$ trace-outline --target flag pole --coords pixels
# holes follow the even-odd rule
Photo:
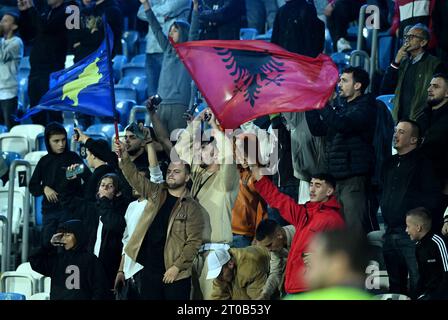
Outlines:
[[[118,114],[116,110],[116,100],[114,86],[114,76],[112,63],[111,50],[111,44],[110,44],[108,35],[107,30],[107,26],[108,26],[105,14],[103,14],[102,17],[103,24],[104,28],[104,32],[106,44],[107,56],[108,68],[110,76],[109,78],[112,101],[112,107],[114,114],[115,141],[119,141],[118,119],[119,118]],[[112,46],[113,48],[113,43]]]

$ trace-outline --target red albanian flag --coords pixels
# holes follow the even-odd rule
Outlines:
[[[316,59],[292,53],[276,45],[264,41],[254,40],[243,41],[237,40],[206,40],[173,44],[179,56],[223,128],[233,129],[250,120],[268,114],[283,112],[297,112],[323,108],[332,94],[338,78],[338,71],[335,65],[328,56],[321,54]]]

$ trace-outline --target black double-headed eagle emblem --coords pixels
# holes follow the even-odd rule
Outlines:
[[[233,93],[244,92],[245,101],[248,101],[253,108],[263,87],[273,84],[280,86],[283,80],[282,73],[286,70],[282,69],[284,63],[277,58],[268,53],[222,48],[215,48],[218,54],[226,65],[226,69],[230,71],[230,74],[234,79],[235,88]]]

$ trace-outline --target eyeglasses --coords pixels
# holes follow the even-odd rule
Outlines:
[[[405,40],[412,40],[413,38],[417,38],[423,40],[424,38],[422,36],[411,34],[407,35],[404,35],[403,38]]]

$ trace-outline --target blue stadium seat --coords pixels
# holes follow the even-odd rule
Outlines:
[[[19,79],[18,91],[18,95],[19,109],[22,110],[26,110],[29,104],[28,91],[28,78],[21,78],[23,79]]]
[[[128,60],[127,60],[126,56],[122,55],[116,55],[113,59],[113,70],[115,83],[119,83],[117,82],[121,79],[122,71],[123,66],[127,63]]]
[[[23,56],[21,60],[19,65],[19,69],[25,68],[23,69],[28,69],[32,68],[30,66],[29,56]]]
[[[0,300],[26,300],[26,299],[25,295],[19,293],[5,292],[0,292]]]
[[[18,159],[22,159],[21,155],[19,153],[6,151],[0,151],[0,154],[4,159],[9,168],[10,164],[11,165],[14,160]]]
[[[45,134],[43,133],[41,133],[37,135],[36,140],[36,146],[35,150],[38,151],[46,151],[47,149],[46,150],[45,138]]]
[[[381,101],[387,106],[391,113],[393,111],[394,107],[393,100],[395,96],[396,95],[392,94],[390,95],[382,95],[377,97],[376,100]]]
[[[145,38],[139,40],[139,54],[146,54],[146,48],[147,42]]]
[[[129,85],[122,85],[118,84],[114,86],[116,101],[123,100],[131,100],[137,103],[137,93],[136,89]]]
[[[269,29],[266,33],[262,34],[258,34],[255,38],[255,40],[261,40],[269,42],[271,41],[272,33],[272,29]]]
[[[42,224],[42,202],[43,196],[34,197],[34,201],[35,207],[34,205],[35,211],[35,221],[37,226],[41,226]]]
[[[130,62],[132,64],[140,66],[145,67],[146,58],[146,54],[139,54],[135,56],[134,56]]]
[[[4,125],[0,125],[0,134],[3,133],[4,133],[8,132],[8,128]]]
[[[91,138],[95,140],[103,139],[104,140],[108,142],[110,146],[110,144],[111,138],[106,135],[106,134],[102,132],[92,133],[91,132],[89,133],[86,132],[87,135]],[[78,143],[78,147],[79,149],[79,145]]]
[[[120,80],[119,84],[125,86],[134,88],[137,92],[137,103],[142,104],[148,98],[147,89],[147,83],[146,76],[141,77],[137,76],[134,77],[126,76]]]
[[[258,31],[254,28],[241,28],[240,31],[240,40],[254,40],[258,34]]]
[[[131,109],[131,110],[129,118],[129,123],[131,122],[144,123],[145,125],[149,125],[150,123],[150,118],[145,106],[137,105]]]
[[[138,64],[131,63],[127,63],[129,64],[124,65],[122,69],[122,77],[142,77],[146,76],[146,71],[145,67]]]
[[[20,79],[28,78],[29,77],[30,69],[24,68],[20,68],[18,74],[18,78],[20,82]]]
[[[331,54],[331,58],[338,68],[339,72],[340,74],[341,72],[341,71],[350,65],[349,60],[350,62],[350,54],[348,54],[344,52],[338,52]]]
[[[116,104],[116,109],[119,114],[120,121],[119,121],[122,126],[127,126],[130,113],[130,112],[132,108],[136,103],[132,100],[118,100]]]
[[[108,139],[110,141],[115,133],[115,128],[114,124],[95,124],[91,126],[85,131],[85,134],[93,138],[92,134],[98,135],[104,134]],[[123,128],[120,123],[119,125],[118,123],[118,130],[122,132]]]
[[[138,45],[139,35],[137,31],[127,31],[123,33],[122,38],[124,40],[124,44],[123,51],[126,52],[128,60],[134,56],[137,53],[138,49]]]

